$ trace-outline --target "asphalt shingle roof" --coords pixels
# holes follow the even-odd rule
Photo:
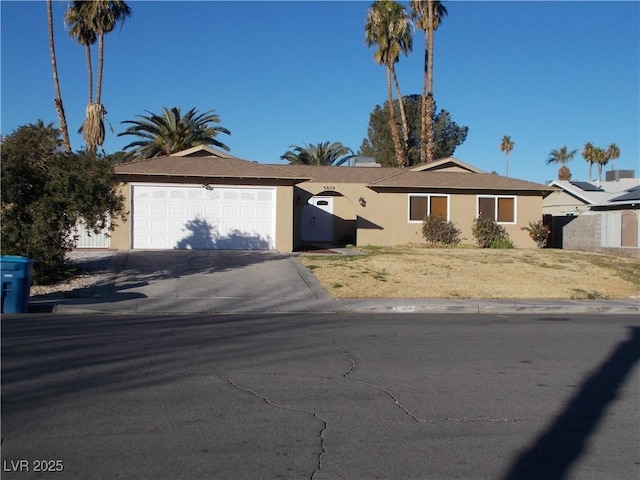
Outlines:
[[[384,167],[342,167],[299,165],[285,165],[263,164],[245,160],[208,148],[188,153],[192,150],[184,151],[190,155],[179,154],[148,159],[118,165],[114,168],[117,175],[126,176],[214,178],[239,179],[262,179],[285,180],[296,183],[306,181],[314,183],[355,183],[367,185],[373,188],[418,188],[496,190],[511,191],[550,191],[555,188],[535,183],[488,173],[456,172],[437,170],[418,171],[407,169]]]
[[[114,170],[117,174],[126,175],[134,175],[172,177],[234,178],[275,179],[306,180],[306,176],[301,177],[292,172],[279,167],[266,165],[229,156],[225,157],[209,156],[165,156],[117,165]]]
[[[439,171],[432,171],[412,172],[408,171],[396,176],[381,180],[373,183],[372,187],[395,187],[469,189],[507,190],[530,191],[553,191],[553,188],[541,184],[502,176],[490,173],[455,172]]]

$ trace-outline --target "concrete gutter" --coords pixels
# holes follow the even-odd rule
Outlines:
[[[627,301],[611,300],[479,300],[475,299],[461,300],[431,299],[393,299],[379,300],[357,299],[343,299],[338,301],[347,311],[354,312],[389,313],[458,313],[481,314],[625,314],[638,314],[640,319],[640,301],[636,300]]]

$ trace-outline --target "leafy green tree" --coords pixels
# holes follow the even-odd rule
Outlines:
[[[292,149],[284,153],[280,158],[287,161],[291,164],[320,165],[333,166],[338,166],[343,164],[349,160],[354,155],[352,150],[344,145],[340,142],[325,142],[312,145],[304,144],[304,148],[293,144],[289,147]]]
[[[358,152],[359,155],[374,157],[380,163],[384,166],[393,166],[397,165],[394,159],[395,152],[391,133],[388,122],[388,104],[382,106],[376,105],[370,116],[368,128],[368,136],[363,141]],[[459,127],[451,118],[450,113],[441,109],[434,119],[435,159],[452,156],[457,146],[461,145],[465,141],[468,131],[468,126]],[[409,136],[407,156],[408,165],[415,165],[420,163],[421,145],[420,141],[421,133],[421,97],[417,95],[408,95],[403,98],[406,107]]]
[[[509,156],[515,144],[511,139],[509,135],[504,135],[500,144],[500,151],[504,152],[506,156],[506,172],[505,176],[508,177],[509,175]]]
[[[121,123],[132,125],[117,135],[120,136],[130,135],[141,138],[125,146],[124,150],[135,147],[134,153],[140,158],[149,158],[172,154],[199,145],[209,145],[229,151],[229,147],[215,138],[220,133],[230,135],[230,131],[222,126],[212,126],[220,122],[220,117],[211,110],[199,115],[194,107],[182,116],[180,107],[174,107],[170,109],[163,107],[163,114],[159,115],[145,110],[149,115],[138,115],[139,120],[126,120]]]
[[[446,8],[441,1],[427,0],[412,0],[409,5],[412,11],[412,18],[416,21],[416,26],[425,32],[424,53],[424,69],[422,99],[422,118],[420,139],[421,145],[421,163],[426,163],[435,160],[435,143],[433,118],[435,111],[435,103],[433,93],[434,33],[448,12]]]
[[[566,145],[556,149],[552,150],[549,155],[547,159],[547,164],[555,163],[558,164],[562,164],[558,172],[558,180],[571,180],[571,173],[569,169],[566,165],[567,162],[573,159],[577,151],[577,149],[569,151]]]
[[[65,15],[66,20],[70,26],[69,34],[85,47],[89,80],[89,101],[86,111],[86,116],[81,129],[88,151],[95,152],[97,146],[103,145],[105,135],[104,122],[105,109],[102,103],[102,91],[104,52],[104,35],[114,30],[119,23],[123,23],[131,14],[131,8],[122,0],[93,0],[91,1],[75,1],[71,2]],[[94,101],[92,95],[92,70],[90,54],[91,45],[95,44],[96,38],[98,43],[98,69],[96,85],[96,96]]]
[[[387,79],[388,113],[388,120],[394,145],[397,165],[402,166],[406,165],[405,151],[401,142],[395,117],[395,111],[392,92],[392,79],[396,87],[398,98],[401,98],[395,67],[402,52],[406,54],[412,49],[412,33],[409,18],[403,6],[398,2],[391,0],[378,0],[373,3],[368,11],[365,26],[365,43],[368,47],[377,46],[373,56],[375,61],[379,64],[385,66]],[[405,149],[408,139],[408,129],[405,118],[404,105],[400,103],[399,108],[403,117],[403,135],[405,139]]]
[[[62,278],[69,270],[64,256],[75,245],[69,231],[81,220],[88,228],[96,233],[107,226],[110,218],[114,219],[123,213],[123,199],[116,191],[118,183],[110,163],[102,160],[89,152],[67,153],[61,149],[60,131],[39,121],[34,124],[22,126],[4,139],[1,146],[1,242],[3,254],[23,255],[35,260],[33,283],[48,283]]]
[[[48,22],[49,44],[50,53],[54,86],[56,96],[54,100],[54,104],[59,120],[60,126],[60,130],[62,137],[62,145],[66,152],[71,152],[71,147],[66,117],[59,83],[57,67],[57,59],[55,51],[55,45],[53,29],[53,18],[51,0],[47,0],[46,2]]]

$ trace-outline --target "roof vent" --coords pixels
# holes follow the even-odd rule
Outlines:
[[[377,163],[375,158],[371,157],[357,156],[349,157],[348,166],[353,167],[380,167],[381,165]]]

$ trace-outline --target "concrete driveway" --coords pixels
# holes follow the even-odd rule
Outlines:
[[[86,311],[135,313],[161,313],[272,312],[276,313],[299,312],[338,312],[343,308],[332,299],[306,268],[297,262],[291,255],[270,251],[184,250],[167,251],[124,251],[115,253],[107,269],[109,273],[106,280],[87,298],[67,298],[56,303],[55,312]]]

